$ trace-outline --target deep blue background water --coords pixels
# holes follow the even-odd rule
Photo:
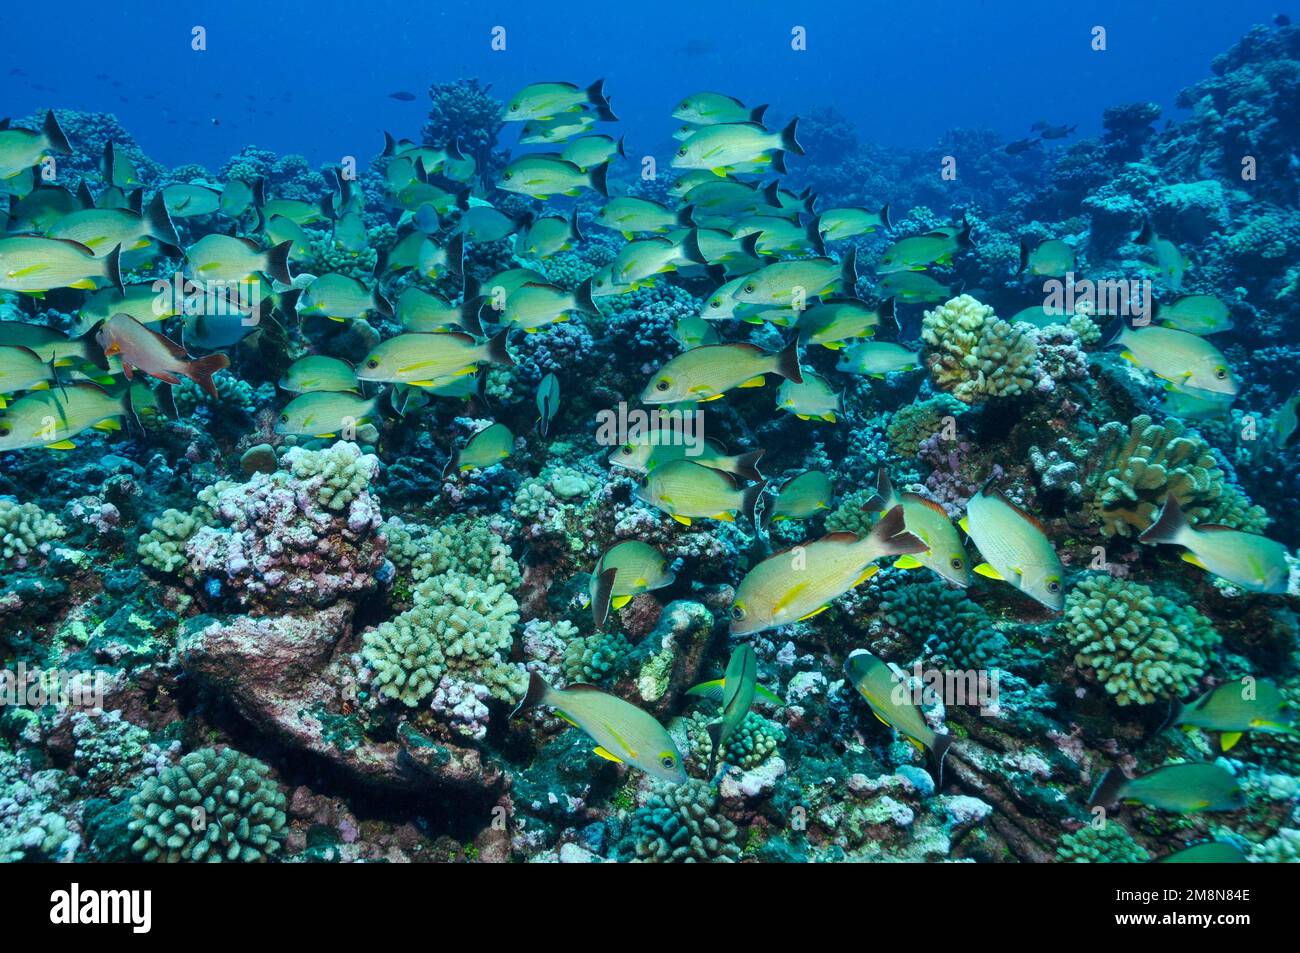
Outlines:
[[[1037,119],[1080,124],[1080,135],[1095,132],[1104,106],[1149,98],[1171,109],[1178,90],[1208,74],[1210,61],[1255,23],[1269,22],[1286,0],[1100,0],[1093,2],[970,0],[815,2],[631,2],[624,0],[542,2],[254,2],[250,0],[175,4],[66,0],[56,5],[11,2],[0,9],[0,115],[22,116],[47,105],[115,112],[151,156],[169,165],[195,160],[214,167],[248,143],[305,155],[314,163],[375,154],[383,129],[418,138],[430,83],[477,75],[504,97],[529,81],[563,79],[585,84],[605,76],[631,150],[653,148],[676,124],[668,115],[684,93],[715,88],[788,116],[829,104],[855,121],[864,140],[921,147],[955,126],[985,126],[1016,139]],[[1108,50],[1097,54],[1088,46],[1095,23],[1108,28]],[[808,51],[790,50],[790,29],[796,24],[808,28]],[[491,52],[489,30],[506,26],[508,50]],[[191,51],[191,27],[207,27],[208,51]],[[386,98],[395,89],[418,94],[409,104]]]

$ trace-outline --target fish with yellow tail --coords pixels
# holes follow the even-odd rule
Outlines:
[[[875,574],[879,568],[874,563],[883,557],[925,551],[925,543],[905,529],[902,506],[890,510],[863,538],[849,532],[838,532],[772,555],[749,570],[738,587],[730,612],[730,630],[733,635],[752,634],[807,619],[825,610],[837,598]]]
[[[1296,732],[1295,710],[1274,683],[1268,680],[1248,677],[1237,681],[1225,682],[1189,704],[1178,706],[1168,724],[1189,729],[1197,728],[1220,733],[1220,746],[1223,751],[1231,750],[1247,730],[1277,735]]]
[[[0,415],[0,452],[38,447],[55,450],[71,450],[76,446],[73,438],[92,428],[104,431],[122,430],[121,420],[132,415],[129,389],[114,396],[93,382],[79,381],[47,390],[28,393],[11,404]]]
[[[666,513],[678,522],[688,526],[697,518],[708,518],[733,523],[738,512],[742,512],[753,522],[755,505],[766,484],[764,480],[742,489],[733,475],[684,458],[667,462],[650,471],[636,491],[637,497]]]
[[[1201,336],[1177,329],[1157,326],[1129,327],[1121,321],[1106,343],[1107,347],[1117,345],[1123,347],[1122,356],[1131,363],[1149,370],[1171,387],[1201,395],[1235,396],[1241,387],[1225,357],[1216,347]]]
[[[641,394],[641,402],[651,404],[692,401],[703,402],[718,399],[731,389],[764,386],[764,374],[773,373],[797,383],[803,383],[803,375],[799,365],[798,344],[796,340],[781,352],[770,352],[750,343],[732,343],[700,346],[685,352],[670,360],[657,371]]]
[[[72,148],[53,111],[49,109],[40,132],[17,127],[0,128],[0,179],[11,179],[32,168],[52,153],[71,154]]]
[[[772,522],[808,519],[820,512],[829,509],[834,492],[831,478],[821,471],[808,470],[794,476],[780,487],[775,498],[764,506],[763,529],[767,529]]]
[[[490,425],[472,436],[450,459],[444,473],[463,473],[476,469],[482,469],[498,464],[513,452],[515,439],[511,430],[504,424],[499,422]]]
[[[946,580],[964,588],[970,585],[972,578],[968,557],[960,538],[947,513],[941,505],[914,493],[897,494],[887,471],[882,467],[878,473],[876,496],[867,502],[866,508],[884,513],[898,505],[902,505],[906,528],[928,546],[925,552],[902,555],[894,564],[895,568],[905,569],[928,568]]]
[[[959,523],[971,538],[986,561],[973,568],[976,574],[1006,582],[1054,611],[1060,612],[1064,605],[1064,569],[1040,522],[993,489],[991,480],[968,501],[966,514]]]
[[[106,357],[120,357],[125,375],[130,381],[135,370],[171,384],[179,384],[182,377],[188,378],[216,400],[219,396],[213,377],[218,372],[230,366],[229,358],[223,353],[216,353],[192,360],[184,348],[125,314],[117,314],[106,321],[95,333],[95,339],[103,349]]]
[[[716,764],[718,753],[745,720],[756,699],[760,697],[779,706],[785,703],[774,693],[757,683],[757,657],[752,645],[742,644],[733,651],[723,679],[699,684],[688,690],[687,694],[710,698],[721,703],[721,717],[706,727],[711,741],[711,749],[706,774],[712,778]]]
[[[592,572],[589,587],[589,602],[596,628],[600,629],[605,625],[610,609],[621,609],[637,595],[671,585],[675,580],[675,574],[669,567],[669,562],[658,549],[638,540],[625,540],[612,547],[602,555]]]
[[[1145,246],[1151,250],[1154,255],[1157,269],[1171,290],[1177,291],[1181,289],[1188,262],[1186,257],[1173,242],[1158,235],[1148,220],[1139,233],[1133,239],[1133,243]]]
[[[849,654],[844,665],[845,674],[865,700],[878,720],[901,734],[922,752],[927,752],[933,757],[937,784],[942,784],[943,763],[953,742],[951,734],[939,734],[931,728],[901,676],[882,660],[864,649],[856,649]]]
[[[1151,544],[1170,544],[1184,547],[1183,560],[1249,591],[1274,594],[1287,593],[1289,573],[1286,548],[1282,544],[1263,536],[1245,532],[1221,525],[1190,525],[1176,498],[1171,495],[1154,523],[1139,535],[1140,542]]]
[[[1234,775],[1216,763],[1189,762],[1165,765],[1130,780],[1118,769],[1110,769],[1103,776],[1089,801],[1089,807],[1098,806],[1109,808],[1121,801],[1139,803],[1173,813],[1193,813],[1203,811],[1233,811],[1245,807],[1245,797]]]
[[[110,286],[124,293],[120,262],[122,250],[119,246],[100,258],[88,247],[74,240],[21,235],[0,237],[0,291],[14,291],[39,296],[48,291],[63,288],[86,290]]]
[[[687,778],[681,754],[667,730],[648,713],[624,700],[586,684],[574,684],[564,689],[554,689],[537,672],[531,672],[527,694],[512,713],[512,717],[524,708],[541,705],[554,708],[559,716],[588,735],[596,744],[594,752],[600,757],[613,762],[629,764],[660,780],[676,784],[683,783]]]
[[[378,344],[355,370],[359,381],[397,383],[425,387],[445,382],[449,378],[474,374],[481,363],[497,363],[512,366],[516,363],[506,347],[508,331],[502,331],[486,341],[480,341],[466,333],[452,331],[439,333],[403,332]]]

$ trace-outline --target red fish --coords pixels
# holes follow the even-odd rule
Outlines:
[[[111,317],[100,326],[95,336],[107,357],[120,356],[125,375],[130,381],[136,368],[147,375],[172,384],[180,384],[180,377],[187,377],[215,399],[219,395],[212,377],[231,363],[225,353],[216,353],[197,359],[191,359],[183,347],[160,334],[151,330],[129,315],[120,313]]]

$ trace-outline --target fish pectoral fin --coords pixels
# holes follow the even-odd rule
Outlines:
[[[1222,750],[1226,752],[1232,749],[1240,740],[1243,734],[1242,732],[1223,733],[1220,737],[1220,745]]]
[[[899,557],[893,565],[893,568],[902,569],[912,569],[921,568],[923,564],[914,556],[910,554],[906,554]]]
[[[906,739],[913,744],[917,749],[919,751],[924,754],[926,750],[925,746],[919,741],[913,738]]]
[[[739,385],[742,388],[750,388],[761,387],[765,385],[765,377],[762,375],[758,375],[745,381]]]
[[[713,519],[726,522],[734,522],[735,518],[734,514],[729,512],[721,512],[712,516]]]
[[[854,581],[853,585],[856,586],[865,582],[875,575],[879,570],[878,566],[873,565],[866,568],[860,576]]]
[[[968,518],[964,515],[957,521],[960,528],[969,535]]]
[[[1182,555],[1182,560],[1198,567],[1204,570],[1208,571],[1208,569],[1200,558],[1190,551],[1185,551]]]
[[[555,713],[558,717],[575,728],[580,726],[573,719],[564,712],[556,709]]]
[[[1004,576],[988,563],[981,563],[974,567],[974,572],[985,577],[998,580],[1005,580]]]
[[[622,764],[624,761],[610,752],[602,746],[597,746],[592,750],[595,754],[604,759],[615,763]]]
[[[48,443],[43,445],[46,449],[57,450],[71,450],[76,448],[76,444],[70,440],[57,441],[59,442]]]
[[[1134,364],[1138,363],[1136,356],[1131,351],[1125,350],[1120,352],[1120,356],[1124,359]]]
[[[831,605],[828,603],[800,617],[797,621],[804,621],[818,615],[827,610]]]
[[[689,526],[692,525],[692,520],[688,517],[675,514],[670,514],[674,520],[685,526]]]
[[[93,425],[95,429],[108,432],[120,431],[122,427],[119,421],[114,418],[108,418]]]
[[[707,402],[716,400],[721,399],[724,395],[720,393],[706,398],[701,398],[699,402]]]
[[[619,595],[621,596],[616,596],[611,599],[611,604],[614,609],[621,609],[630,602],[633,597],[632,595]]]

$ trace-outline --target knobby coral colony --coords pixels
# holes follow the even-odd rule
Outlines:
[[[0,571],[6,703],[0,716],[0,858],[7,860],[914,860],[1142,862],[1213,842],[1192,856],[1294,861],[1300,841],[1297,640],[1296,400],[1300,214],[1292,173],[1300,145],[1300,29],[1254,29],[1180,98],[1190,116],[1156,131],[1159,107],[1140,103],[1107,110],[1101,140],[1071,142],[1069,127],[1038,123],[1031,147],[957,129],[939,145],[958,173],[941,181],[933,155],[865,147],[832,109],[799,123],[712,92],[681,100],[676,152],[633,163],[603,85],[534,84],[503,103],[475,80],[434,86],[422,142],[388,136],[381,155],[354,174],[248,148],[217,171],[152,163],[111,116],[55,110],[0,130],[0,187],[9,194],[0,246]],[[1120,807],[1097,829],[1089,802]]]

